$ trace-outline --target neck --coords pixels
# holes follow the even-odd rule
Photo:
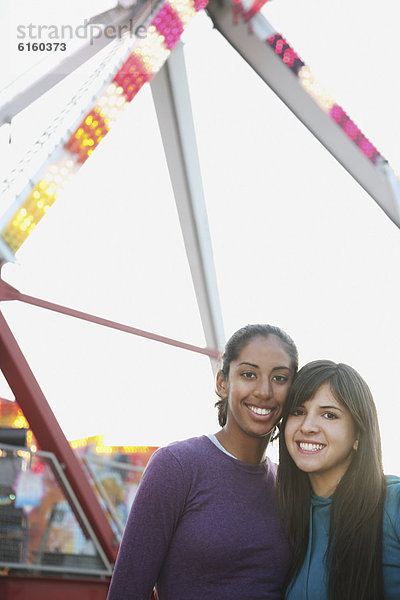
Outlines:
[[[352,460],[354,451],[352,451],[347,460],[342,464],[336,468],[322,473],[310,473],[308,474],[314,494],[326,498],[334,493],[343,476],[344,476]]]
[[[323,476],[310,473],[309,477],[312,489],[314,494],[321,497],[326,498],[332,495],[335,491],[340,480],[338,481],[327,478]]]
[[[251,464],[260,464],[265,459],[265,453],[269,440],[269,436],[259,438],[257,437],[251,438],[246,435],[241,438],[236,433],[233,437],[226,428],[226,426],[215,434],[218,440],[227,451],[241,461]]]

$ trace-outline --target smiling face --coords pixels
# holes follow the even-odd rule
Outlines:
[[[299,469],[308,473],[313,490],[318,495],[327,497],[334,492],[340,480],[350,464],[358,444],[355,424],[349,410],[335,398],[327,382],[319,387],[313,397],[293,409],[286,422],[285,429],[285,442],[290,455]]]
[[[230,363],[228,379],[221,371],[217,377],[217,391],[220,397],[228,399],[227,420],[224,429],[232,442],[240,440],[245,443],[246,438],[266,438],[265,447],[268,440],[268,435],[281,417],[282,409],[294,375],[291,360],[279,338],[272,334],[267,337],[261,336],[254,337],[241,351],[237,358]]]

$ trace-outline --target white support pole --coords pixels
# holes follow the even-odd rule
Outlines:
[[[151,82],[151,87],[168,166],[194,286],[207,345],[213,348],[222,349],[225,339],[210,236],[195,135],[189,91],[184,60],[183,48],[180,43],[174,50],[162,69]]]

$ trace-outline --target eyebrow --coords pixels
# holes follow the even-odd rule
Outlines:
[[[245,361],[242,362],[237,365],[239,366],[246,365],[251,367],[259,369],[260,368],[259,365],[255,364]],[[286,370],[290,372],[292,370],[290,367],[284,366],[277,366],[272,369],[272,371],[282,370],[282,369]]]
[[[344,412],[340,407],[333,405],[320,405],[319,408],[325,410],[330,409],[334,409],[344,413]],[[295,407],[294,408],[302,407],[305,408],[305,405],[308,400],[299,404]]]

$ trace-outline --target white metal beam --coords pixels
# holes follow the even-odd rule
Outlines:
[[[162,69],[151,82],[151,88],[173,189],[194,286],[207,346],[221,350],[224,343],[224,331],[216,278],[213,256],[199,162],[183,50],[180,43],[174,50]]]
[[[151,12],[154,7],[153,0],[141,0],[133,9],[118,7],[90,19],[86,24],[87,32],[87,38],[84,45],[67,55],[64,59],[49,67],[45,61],[37,67],[31,70],[28,84],[21,89],[21,83],[17,81],[7,89],[7,99],[0,107],[0,126],[4,123],[11,123],[12,118],[28,106],[105,47],[117,37],[119,31],[126,31],[134,34],[136,29],[146,18]],[[109,36],[105,32],[109,26],[115,28]],[[91,31],[91,26],[98,28]]]
[[[387,161],[382,159],[374,165],[347,136],[344,132],[318,105],[301,85],[299,80],[275,53],[266,40],[275,30],[263,15],[258,13],[246,24],[240,17],[238,22],[233,23],[232,3],[228,0],[212,0],[206,9],[215,26],[228,41],[298,118],[371,196],[395,224],[400,228],[400,185]]]

